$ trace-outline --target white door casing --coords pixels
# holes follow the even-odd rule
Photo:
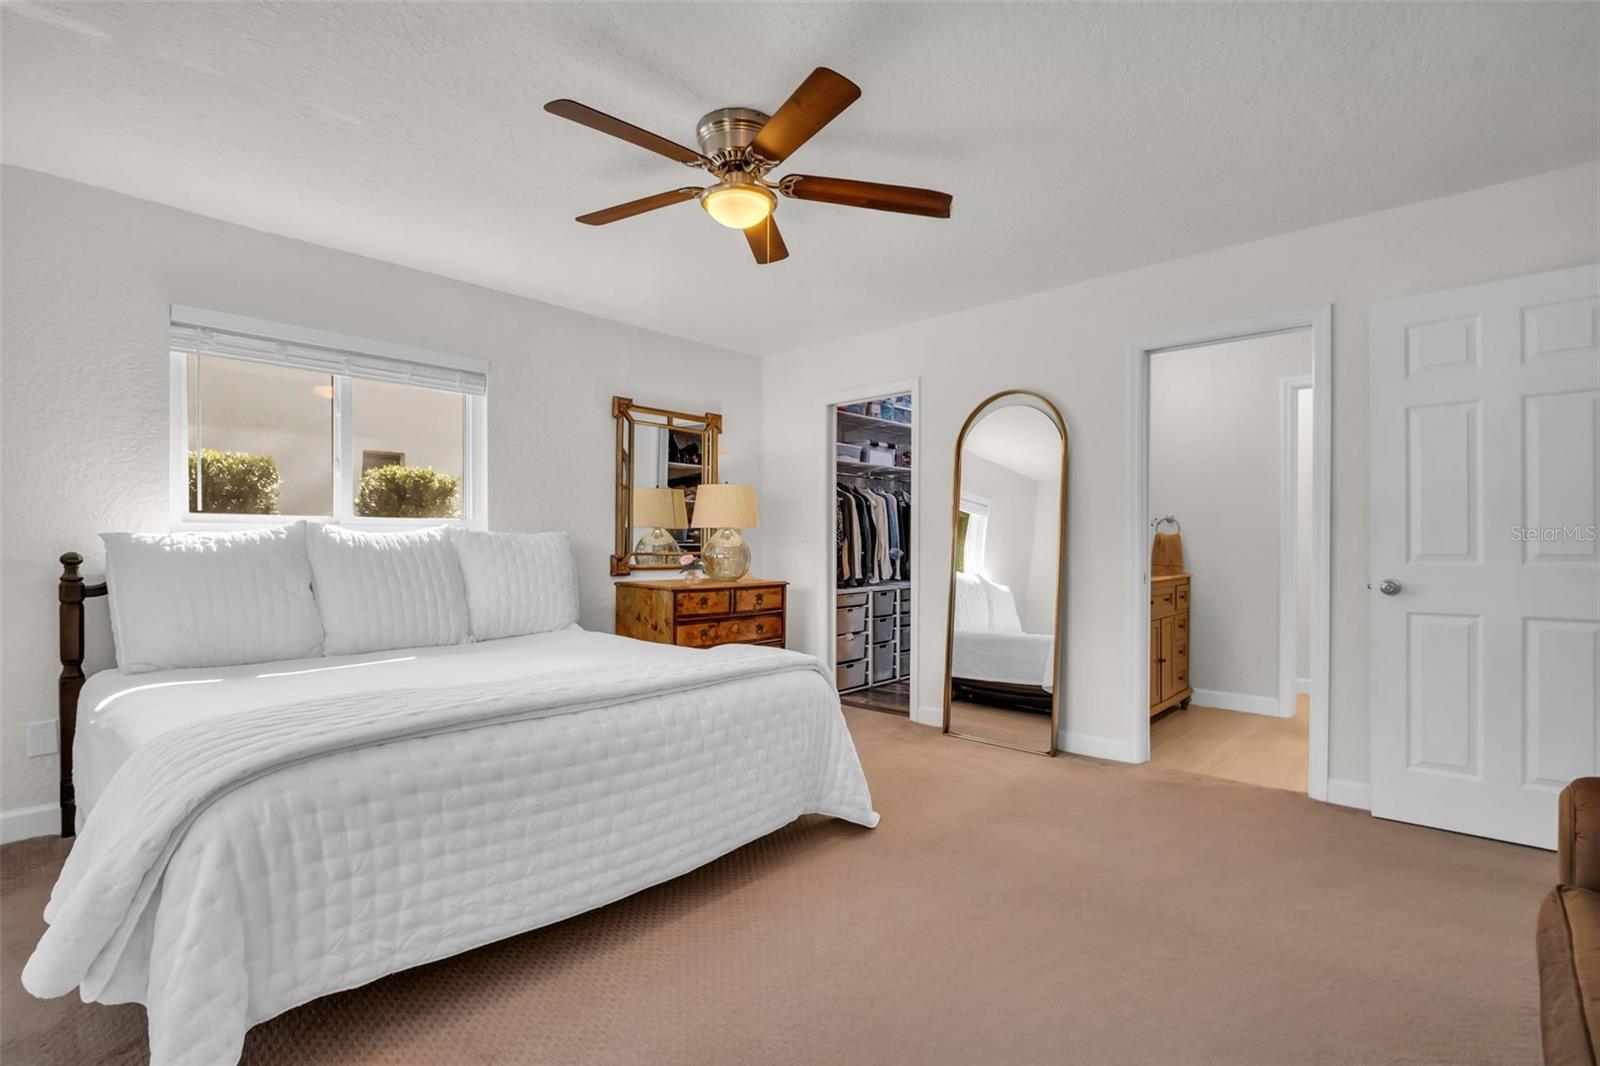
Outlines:
[[[1329,713],[1331,553],[1332,413],[1332,305],[1321,304],[1230,322],[1216,323],[1131,340],[1128,365],[1128,476],[1130,484],[1128,526],[1128,658],[1127,711],[1135,748],[1126,755],[1105,752],[1106,756],[1139,763],[1150,759],[1148,698],[1150,539],[1149,487],[1150,479],[1150,362],[1152,353],[1308,329],[1312,339],[1313,438],[1312,451],[1312,499],[1308,793],[1312,799],[1345,803],[1352,799],[1347,788],[1333,795],[1329,777]],[[1070,728],[1063,733],[1064,750],[1100,755],[1076,744]],[[1368,805],[1364,791],[1357,806]]]
[[[1298,580],[1302,555],[1314,555],[1314,545],[1303,541],[1300,525],[1300,505],[1303,488],[1309,493],[1309,486],[1301,485],[1301,457],[1300,392],[1315,387],[1311,375],[1282,378],[1280,384],[1280,525],[1279,538],[1278,713],[1280,717],[1294,717],[1297,709],[1300,677],[1298,658],[1299,646],[1299,618],[1310,613],[1310,604],[1302,602]]]
[[[1600,506],[1600,266],[1592,265],[1376,304],[1370,314],[1370,680],[1372,809],[1373,815],[1547,848],[1555,846],[1557,792],[1574,777],[1600,773]],[[1386,595],[1384,582],[1399,582],[1399,590]]]

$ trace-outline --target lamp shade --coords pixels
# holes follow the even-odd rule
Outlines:
[[[688,528],[688,517],[684,491],[680,488],[635,488],[633,492],[633,526],[640,527],[679,529]]]
[[[692,525],[696,529],[746,529],[756,527],[758,520],[758,510],[755,489],[749,485],[707,483],[698,487]]]

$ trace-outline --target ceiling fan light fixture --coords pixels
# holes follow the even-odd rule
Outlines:
[[[788,259],[789,253],[774,217],[779,192],[791,199],[949,219],[953,197],[935,190],[830,177],[789,174],[780,177],[770,174],[861,96],[861,88],[835,71],[818,66],[772,115],[747,107],[723,107],[704,114],[695,129],[699,152],[571,99],[552,100],[544,106],[550,114],[644,149],[704,173],[716,182],[709,187],[685,186],[578,215],[577,223],[600,227],[695,198],[719,225],[742,231],[755,262],[760,266]]]
[[[768,189],[740,174],[731,176],[721,184],[711,187],[702,194],[701,203],[706,212],[717,222],[726,227],[743,230],[760,223],[772,214],[776,206],[776,198]]]

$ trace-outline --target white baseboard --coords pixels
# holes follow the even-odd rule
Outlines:
[[[56,835],[60,829],[60,807],[54,803],[0,811],[0,845],[34,837]]]
[[[1327,802],[1338,805],[1371,811],[1370,793],[1372,788],[1368,782],[1363,782],[1330,778],[1327,784]]]
[[[1129,763],[1135,762],[1132,753],[1132,746],[1125,740],[1114,738],[1070,732],[1064,732],[1058,739],[1058,747],[1067,753],[1114,761]]]
[[[1208,690],[1195,688],[1192,698],[1192,704],[1228,710],[1278,717],[1282,717],[1278,699],[1274,696],[1259,696],[1216,690]]]
[[[1296,678],[1296,692],[1300,694],[1309,694],[1311,690],[1311,682],[1310,678]]]

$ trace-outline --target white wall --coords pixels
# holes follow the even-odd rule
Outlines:
[[[1057,558],[1060,491],[1060,477],[1037,483],[1033,549],[1029,567],[1029,587],[1041,591],[1030,598],[1026,611],[1021,613],[1023,630],[1030,633],[1054,633],[1058,620],[1056,616],[1056,592],[1059,580],[1059,562]]]
[[[162,530],[168,521],[168,307],[177,303],[482,358],[489,360],[489,525],[500,530],[567,529],[574,537],[586,627],[611,629],[614,597],[608,572],[613,512],[613,393],[670,408],[723,413],[728,447],[722,470],[728,481],[755,481],[761,466],[759,360],[430,275],[219,222],[17,168],[4,168],[3,179],[3,365],[0,580],[5,609],[0,631],[0,807],[8,809],[55,802],[56,759],[25,757],[23,724],[56,717],[58,555],[70,549],[84,553],[91,575],[101,568],[100,530]],[[109,636],[101,600],[92,616],[91,666],[109,663]],[[758,529],[749,534],[762,572],[782,576],[764,563]]]
[[[1297,390],[1296,501],[1295,555],[1296,681],[1309,682],[1311,671],[1310,605],[1313,585],[1314,541],[1313,447],[1314,391],[1311,387]]]
[[[974,453],[969,448],[962,457],[962,492],[988,501],[988,507],[983,564],[980,571],[987,578],[1012,590],[1021,618],[1033,597],[1029,584],[1034,538],[1034,522],[1036,510],[1037,482]],[[977,570],[972,560],[967,560],[968,570]]]
[[[1161,353],[1151,358],[1150,514],[1176,516],[1182,527],[1185,567],[1191,574],[1190,629],[1190,677],[1194,688],[1276,700],[1278,687],[1282,421],[1282,378],[1310,374],[1313,345],[1310,330]]]
[[[802,648],[826,652],[825,597],[832,518],[827,514],[824,395],[869,389],[885,380],[919,379],[916,666],[923,705],[912,710],[920,722],[937,723],[942,670],[953,449],[961,421],[986,396],[1007,387],[1034,388],[1060,405],[1071,435],[1063,722],[1065,747],[1125,759],[1134,750],[1132,713],[1144,694],[1131,690],[1126,578],[1129,569],[1128,350],[1132,338],[1321,303],[1333,304],[1331,778],[1341,781],[1367,781],[1367,315],[1370,304],[1400,296],[1568,266],[1600,258],[1600,164],[1589,164],[1200,255],[763,359],[763,462],[768,484],[793,483],[796,491],[764,497],[762,570],[795,582],[791,631]]]

